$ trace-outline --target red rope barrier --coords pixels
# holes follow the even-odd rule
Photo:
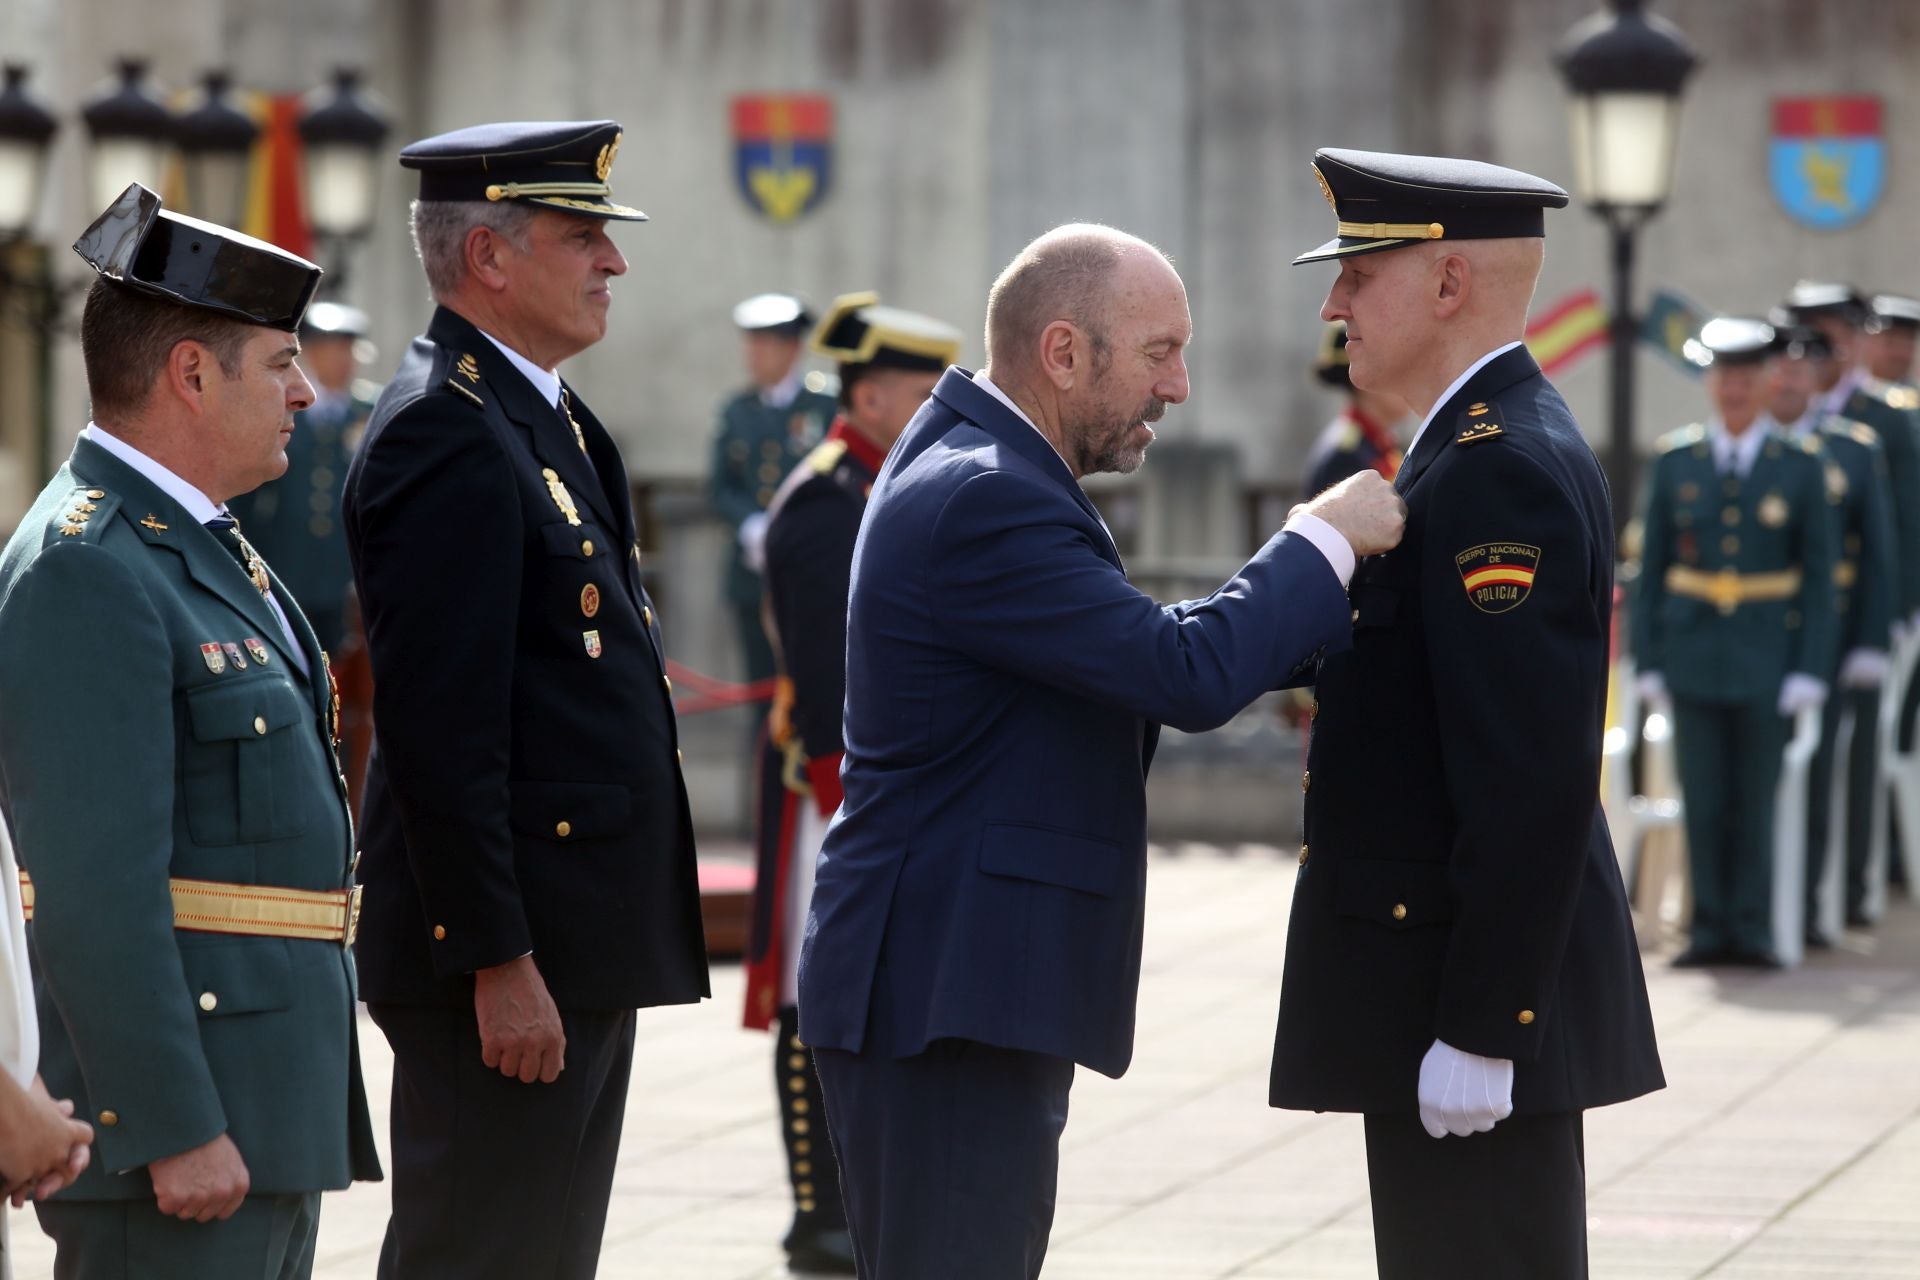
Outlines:
[[[704,674],[668,658],[666,665],[669,678],[693,696],[676,701],[676,713],[683,716],[706,713],[737,706],[771,701],[777,682],[773,677],[749,684],[728,682]]]

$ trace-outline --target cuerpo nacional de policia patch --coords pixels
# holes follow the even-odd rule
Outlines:
[[[1509,611],[1524,602],[1530,592],[1541,558],[1539,547],[1514,542],[1493,542],[1475,546],[1458,553],[1456,561],[1470,603],[1482,612],[1493,614]]]

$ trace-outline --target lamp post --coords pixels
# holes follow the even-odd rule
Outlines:
[[[105,209],[134,181],[161,191],[167,148],[173,136],[173,117],[165,105],[143,87],[146,65],[142,59],[128,58],[118,61],[118,83],[93,95],[82,107],[82,116],[92,141],[90,210]]]
[[[391,126],[376,100],[360,90],[360,71],[344,67],[335,71],[331,92],[322,87],[310,94],[298,127],[305,145],[307,172],[306,194],[309,223],[316,237],[328,243],[331,252],[324,288],[337,297],[344,284],[348,246],[368,233],[374,221],[380,164],[379,149]]]
[[[1664,204],[1671,187],[1682,87],[1698,59],[1686,37],[1671,22],[1645,14],[1645,0],[1611,0],[1609,7],[1580,21],[1563,38],[1554,56],[1571,96],[1572,152],[1577,193],[1609,227],[1612,263],[1610,448],[1608,462],[1616,527],[1622,529],[1634,510],[1633,357],[1638,325],[1632,305],[1632,275],[1638,229]]]
[[[244,223],[248,201],[251,151],[260,129],[253,119],[232,104],[229,92],[232,79],[223,68],[206,72],[199,102],[174,122],[174,136],[185,163],[187,211],[197,218],[232,228]]]
[[[26,91],[27,67],[9,62],[3,68],[4,84],[0,88],[0,244],[7,244],[26,235],[37,212],[45,179],[47,154],[51,139],[58,127],[56,119]]]

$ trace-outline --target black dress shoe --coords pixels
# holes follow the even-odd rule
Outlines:
[[[1728,959],[1728,952],[1723,948],[1694,945],[1687,948],[1673,959],[1671,963],[1673,968],[1701,968],[1726,963]]]
[[[1785,962],[1772,950],[1765,948],[1740,947],[1732,949],[1725,962],[1738,966],[1768,970],[1781,970],[1786,967]]]
[[[849,1230],[843,1226],[799,1228],[791,1231],[784,1242],[788,1257],[789,1271],[797,1275],[820,1275],[851,1276],[857,1274]]]
[[[1846,924],[1849,928],[1862,929],[1872,928],[1875,922],[1862,908],[1850,908],[1845,915]]]
[[[1829,950],[1835,945],[1832,937],[1816,926],[1810,925],[1805,930],[1804,941],[1807,948],[1815,950]]]

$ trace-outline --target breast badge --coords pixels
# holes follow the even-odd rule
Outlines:
[[[246,670],[249,664],[239,645],[232,642],[227,642],[222,645],[228,660],[236,670]]]
[[[1524,602],[1531,590],[1541,557],[1540,548],[1524,544],[1506,542],[1483,544],[1463,550],[1455,558],[1470,604],[1484,613],[1495,614],[1507,612]]]
[[[588,630],[582,632],[584,647],[589,658],[596,659],[603,653],[599,630]]]
[[[1785,499],[1779,493],[1769,493],[1762,500],[1757,509],[1757,516],[1760,523],[1768,528],[1777,529],[1784,527],[1789,520],[1790,508]]]
[[[566,487],[552,468],[543,468],[542,473],[547,485],[550,496],[565,517],[569,525],[577,526],[581,524],[577,507]]]
[[[599,589],[595,583],[588,583],[582,589],[580,596],[580,606],[583,616],[590,619],[597,615],[601,602]]]
[[[222,647],[219,643],[207,643],[200,646],[200,650],[206,667],[212,674],[217,675],[224,673],[227,665]]]
[[[243,641],[244,647],[258,665],[266,666],[269,660],[269,652],[262,640],[257,637],[249,637]]]

